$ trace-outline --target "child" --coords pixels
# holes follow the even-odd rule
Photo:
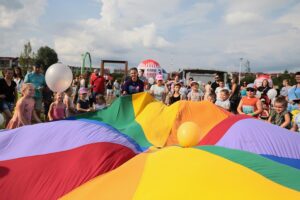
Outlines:
[[[160,101],[164,102],[166,94],[166,90],[164,85],[163,84],[163,76],[159,74],[156,77],[156,84],[152,85],[150,89],[150,93],[153,97],[159,101]]]
[[[256,89],[252,86],[249,84],[247,87],[246,92],[247,90],[247,96],[242,98],[238,106],[237,110],[239,114],[244,114],[256,117],[262,112],[262,106],[261,101],[257,98],[255,97],[256,91]]]
[[[108,103],[111,104],[113,99],[113,83],[111,79],[109,79],[106,84],[106,98]]]
[[[216,94],[213,92],[209,94],[208,93],[207,100],[208,101],[214,104],[216,101]]]
[[[268,122],[279,126],[283,128],[291,128],[290,123],[291,125],[291,119],[290,114],[287,110],[287,105],[288,103],[284,96],[280,96],[276,98],[274,102],[274,109],[270,112],[270,116],[268,120]]]
[[[80,88],[79,93],[79,98],[76,105],[76,108],[79,113],[83,113],[92,111],[91,107],[90,109],[90,104],[88,99],[87,101],[87,97],[88,89],[86,88],[82,88],[84,87]]]
[[[60,92],[59,92],[55,94],[55,100],[50,106],[48,115],[49,121],[60,120],[65,118],[66,116],[66,106],[63,102],[64,97],[64,93]]]
[[[106,101],[103,95],[99,94],[97,96],[96,94],[95,100],[95,104],[94,102],[93,109],[96,110],[101,110],[105,108],[106,106]]]
[[[261,99],[262,104],[262,108],[263,110],[259,117],[260,119],[264,120],[268,120],[269,116],[269,109],[265,101],[265,99]]]
[[[300,132],[300,111],[299,113],[295,115],[293,125],[291,129],[291,131],[293,131]]]
[[[172,95],[170,96],[169,101],[169,105],[170,105],[180,100],[182,100],[182,95],[180,93],[181,85],[180,83],[176,83],[174,86],[174,91]]]
[[[229,95],[229,91],[226,89],[222,89],[220,92],[220,99],[216,99],[218,100],[215,102],[216,105],[225,109],[228,111],[230,111],[230,106]]]
[[[225,84],[223,80],[219,80],[218,84],[219,82],[219,87],[216,88],[215,93],[218,101],[219,98],[220,100],[220,91],[224,89],[230,90],[229,89],[226,85],[225,87]]]
[[[34,106],[35,102],[33,98],[35,91],[33,84],[28,83],[24,83],[22,86],[21,91],[22,97],[17,102],[14,114],[12,118],[9,122],[7,126],[7,129],[11,129],[20,127],[25,125],[29,125],[31,124],[32,116],[37,122],[41,122],[41,121],[38,117],[34,109]]]
[[[202,100],[202,97],[199,91],[199,84],[197,82],[193,81],[191,84],[191,92],[188,93],[188,100],[191,101],[198,101]]]
[[[114,81],[113,88],[115,97],[119,97],[120,95],[120,88],[121,90],[119,82],[117,79]]]
[[[74,105],[72,96],[73,94],[73,88],[71,87],[69,87],[65,92],[64,100],[63,101],[66,106],[66,116],[69,117],[75,115],[76,113],[75,105]]]

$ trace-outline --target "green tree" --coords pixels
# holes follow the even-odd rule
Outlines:
[[[244,82],[248,83],[246,84],[253,83],[254,83],[255,79],[256,79],[255,74],[249,73],[248,72],[242,80],[241,79],[241,84]]]
[[[282,73],[284,74],[279,75],[278,77],[272,78],[273,84],[279,86],[280,89],[282,87],[282,83],[284,79],[290,80],[289,81],[291,85],[292,83],[292,86],[294,81],[293,78],[289,72],[287,71],[289,70],[286,70]]]
[[[19,64],[27,70],[27,68],[33,64],[35,59],[35,55],[33,51],[32,53],[32,49],[30,41],[25,44],[24,45],[24,49],[19,58]]]
[[[41,65],[44,71],[46,71],[50,65],[51,66],[53,64],[58,62],[58,58],[57,54],[54,49],[49,48],[51,47],[45,46],[44,47],[40,47],[37,52],[36,59],[35,63]]]

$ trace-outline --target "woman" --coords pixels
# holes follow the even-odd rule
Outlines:
[[[12,116],[12,113],[16,104],[17,98],[18,97],[17,94],[16,84],[13,80],[13,72],[12,68],[6,68],[4,71],[4,78],[2,79],[0,79],[0,103],[1,101],[0,111],[1,111],[5,114],[6,118],[6,122],[8,123]]]
[[[14,70],[14,79],[13,79],[17,85],[16,88],[17,86],[17,90],[19,94],[21,93],[21,89],[23,82],[24,84],[24,79],[21,68],[19,67],[15,67]]]
[[[257,89],[260,93],[261,91],[261,99],[265,99],[265,101],[268,107],[270,105],[271,101],[268,96],[267,94],[268,92],[271,88],[269,85],[269,81],[266,79],[264,79],[262,83],[262,86],[258,87]]]
[[[237,77],[233,77],[231,81],[231,89],[230,87],[231,92],[229,98],[230,102],[230,106],[231,112],[236,113],[237,113],[237,107],[239,103],[240,99],[240,87],[237,83]]]
[[[240,114],[244,114],[255,117],[257,118],[262,111],[262,105],[261,100],[255,97],[256,91],[256,89],[249,85],[246,90],[247,92],[247,96],[242,98],[238,106],[237,111]]]

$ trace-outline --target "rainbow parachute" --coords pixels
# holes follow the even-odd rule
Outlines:
[[[180,101],[168,107],[156,101],[147,92],[119,98],[107,109],[92,113],[85,114],[72,119],[34,125],[0,132],[0,199],[152,199],[300,199],[300,135],[270,124],[252,118],[231,114],[208,102],[194,102]],[[199,143],[199,147],[189,148],[182,148],[178,146],[176,132],[179,126],[185,121],[192,121],[200,125],[203,138]]]

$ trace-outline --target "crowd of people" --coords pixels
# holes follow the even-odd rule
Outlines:
[[[24,78],[21,68],[17,67],[13,68],[6,68],[3,72],[3,77],[0,81],[0,112],[6,117],[6,128],[11,129],[30,124],[33,122],[38,123],[44,121],[51,121],[64,119],[79,114],[103,109],[109,105],[116,97],[123,95],[131,95],[140,92],[148,92],[155,98],[168,106],[180,100],[194,101],[209,101],[219,107],[235,114],[242,114],[251,116],[294,131],[299,131],[299,120],[295,120],[291,114],[300,111],[299,101],[300,99],[300,71],[295,74],[296,85],[290,87],[288,79],[283,81],[283,86],[278,94],[271,97],[267,93],[272,89],[268,80],[263,80],[261,86],[257,87],[256,84],[243,82],[240,86],[236,77],[232,77],[229,84],[225,83],[220,76],[216,73],[214,82],[210,81],[204,84],[195,81],[191,76],[187,82],[180,79],[178,74],[166,81],[161,74],[157,74],[153,83],[144,76],[144,70],[137,71],[137,68],[130,68],[129,75],[125,80],[115,80],[110,76],[101,76],[98,68],[91,74],[86,73],[75,77],[72,84],[66,91],[54,93],[47,87],[44,76],[39,65],[35,65],[32,72],[28,72]],[[300,118],[300,114],[295,116]]]

